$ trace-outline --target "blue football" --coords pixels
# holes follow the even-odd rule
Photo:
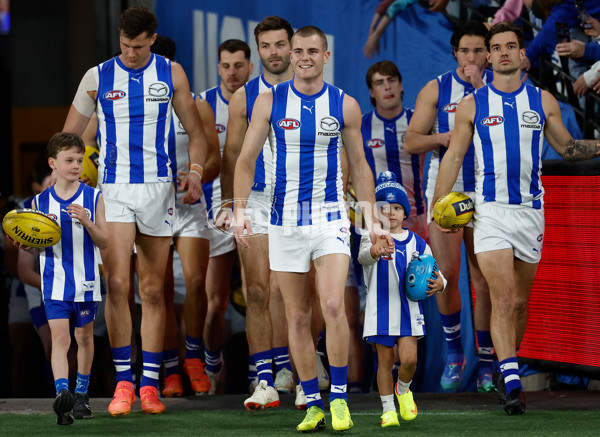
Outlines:
[[[418,301],[426,299],[427,297],[426,293],[429,287],[428,278],[436,279],[434,272],[438,271],[438,266],[433,256],[425,254],[419,255],[415,253],[407,269],[405,277],[405,293],[408,298],[414,301]]]

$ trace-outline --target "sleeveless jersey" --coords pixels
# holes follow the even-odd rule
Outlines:
[[[109,183],[129,183],[170,182],[172,178],[167,151],[167,140],[171,124],[173,85],[170,61],[153,53],[147,65],[139,69],[129,69],[116,57],[99,65],[97,69],[98,78],[97,111],[99,123],[99,146],[100,152],[99,181],[104,184]]]
[[[325,82],[321,91],[313,95],[304,95],[294,88],[293,79],[273,87],[273,103],[270,121],[271,125],[270,140],[274,148],[274,178],[273,207],[271,213],[271,224],[300,226],[321,223],[340,219],[346,215],[341,176],[341,132],[344,128],[343,107],[344,92]]]
[[[372,171],[375,183],[379,173],[388,170],[394,172],[399,183],[406,189],[411,207],[411,217],[425,213],[425,203],[422,190],[423,170],[426,154],[409,154],[404,151],[404,139],[407,128],[413,113],[411,109],[406,108],[394,119],[385,119],[375,110],[363,115],[361,129],[366,159]]]
[[[97,250],[88,232],[78,220],[71,218],[66,209],[70,205],[75,203],[83,206],[91,220],[95,222],[97,202],[100,191],[81,183],[79,189],[71,198],[66,200],[59,198],[52,187],[37,195],[34,200],[35,208],[52,216],[56,219],[62,230],[61,240],[55,245],[45,249],[40,254],[40,263],[42,291],[45,300],[50,299],[54,300],[82,302],[101,301],[100,281],[98,265],[101,261]]]
[[[257,160],[256,164],[254,180],[252,190],[264,193],[270,195],[272,191],[271,181],[273,170],[273,157],[271,148],[268,138]],[[250,122],[253,108],[256,99],[260,93],[274,87],[265,80],[263,74],[247,82],[244,86],[246,94],[246,110],[249,123]]]
[[[175,181],[179,172],[188,172],[189,170],[187,164],[189,161],[189,155],[188,151],[189,137],[175,111],[173,111],[168,138],[168,153],[171,171],[171,172]],[[175,190],[175,194],[177,202],[176,205],[182,200],[186,193],[185,191],[178,191],[176,186]],[[201,195],[196,204],[201,203],[204,195]],[[194,93],[191,93],[194,101],[198,98]]]
[[[225,144],[227,123],[229,118],[228,109],[229,102],[223,96],[219,85],[204,92],[200,93],[200,97],[208,102],[212,109],[215,117],[215,126],[218,133],[221,157],[222,157]],[[204,184],[203,188],[209,219],[213,219],[218,212],[221,201],[221,190],[220,175],[212,181]]]
[[[487,202],[528,206],[540,210],[543,203],[543,189],[541,181],[541,154],[543,146],[543,131],[546,120],[541,101],[541,89],[524,83],[516,92],[506,93],[499,91],[490,84],[474,92],[476,111],[474,122],[474,137],[475,151],[478,163],[476,194],[476,203]]]
[[[395,247],[394,253],[386,257],[380,257],[378,261],[363,268],[367,290],[363,337],[378,335],[399,336],[420,336],[425,335],[424,317],[421,302],[412,301],[406,297],[404,289],[406,271],[411,261],[414,252],[431,254],[431,250],[422,238],[408,230],[408,235],[404,241],[394,239]],[[365,234],[361,240],[361,251],[370,250],[371,244],[369,236]]]
[[[460,79],[455,70],[453,70],[437,77],[438,85],[437,120],[432,130],[436,133],[444,133],[453,129],[454,125],[455,113],[459,103],[465,96],[472,93],[475,89],[471,84]],[[475,190],[475,162],[473,145],[471,144],[466,154],[456,182],[452,191],[466,192]],[[432,196],[434,190],[441,161],[447,149],[444,145],[432,150],[432,154],[428,176],[427,190]],[[490,70],[485,70],[482,77],[484,84],[490,83],[493,78],[493,74]]]

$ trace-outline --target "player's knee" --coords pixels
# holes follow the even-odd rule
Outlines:
[[[83,348],[89,348],[92,344],[93,346],[93,335],[89,333],[85,332],[81,330],[76,330],[75,333],[75,337],[78,347]]]
[[[269,294],[267,288],[256,285],[252,285],[247,287],[247,300],[246,304],[248,309],[252,311],[264,311],[268,310],[269,302]]]
[[[334,298],[329,298],[322,307],[322,311],[325,321],[333,322],[338,321],[341,319],[347,320],[344,307],[344,303],[342,299]]]
[[[130,286],[129,278],[123,276],[115,275],[111,275],[107,278],[108,298],[115,300],[126,299],[129,292]]]
[[[185,279],[186,285],[186,292],[193,292],[198,293],[205,294],[205,277],[201,275],[193,275],[190,277]]]
[[[52,343],[55,347],[63,350],[67,350],[70,346],[71,338],[70,334],[68,330],[63,332],[61,329],[61,331],[52,333]]]
[[[139,293],[143,305],[157,305],[161,304],[164,305],[164,290],[162,286],[158,286],[153,284],[148,284],[144,286],[140,285]]]
[[[288,329],[293,332],[304,331],[308,330],[310,333],[311,321],[311,317],[310,313],[305,312],[301,311],[296,311],[292,310],[287,314],[288,320]]]

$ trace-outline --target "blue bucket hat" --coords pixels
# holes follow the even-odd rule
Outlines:
[[[380,202],[395,203],[400,204],[403,208],[407,217],[410,216],[411,207],[406,190],[397,181],[396,175],[390,171],[384,171],[378,176],[377,185],[375,189],[376,201]]]

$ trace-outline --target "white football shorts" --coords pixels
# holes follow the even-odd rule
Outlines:
[[[269,240],[269,257],[271,271],[306,273],[310,270],[311,261],[325,255],[338,253],[350,256],[350,241],[349,220],[346,218],[326,223],[303,226],[280,226],[270,225],[268,230]]]
[[[135,223],[140,233],[157,237],[172,236],[173,230],[175,199],[173,184],[171,182],[165,183],[156,182],[156,183],[124,184],[103,184],[100,188],[103,194],[106,210],[106,222]]]
[[[246,214],[250,219],[253,234],[265,234],[269,232],[269,227],[272,203],[272,197],[268,194],[252,190],[249,196],[246,208]]]
[[[201,197],[201,202],[190,205],[191,204],[183,204],[181,199],[177,199],[175,205],[175,209],[173,229],[173,237],[189,237],[194,238],[209,239],[208,221],[204,196]]]
[[[536,263],[540,261],[543,243],[545,225],[543,209],[534,209],[528,206],[499,204],[495,202],[484,202],[475,206],[474,222],[474,252],[476,253],[508,248],[513,249],[514,256],[525,262]]]

